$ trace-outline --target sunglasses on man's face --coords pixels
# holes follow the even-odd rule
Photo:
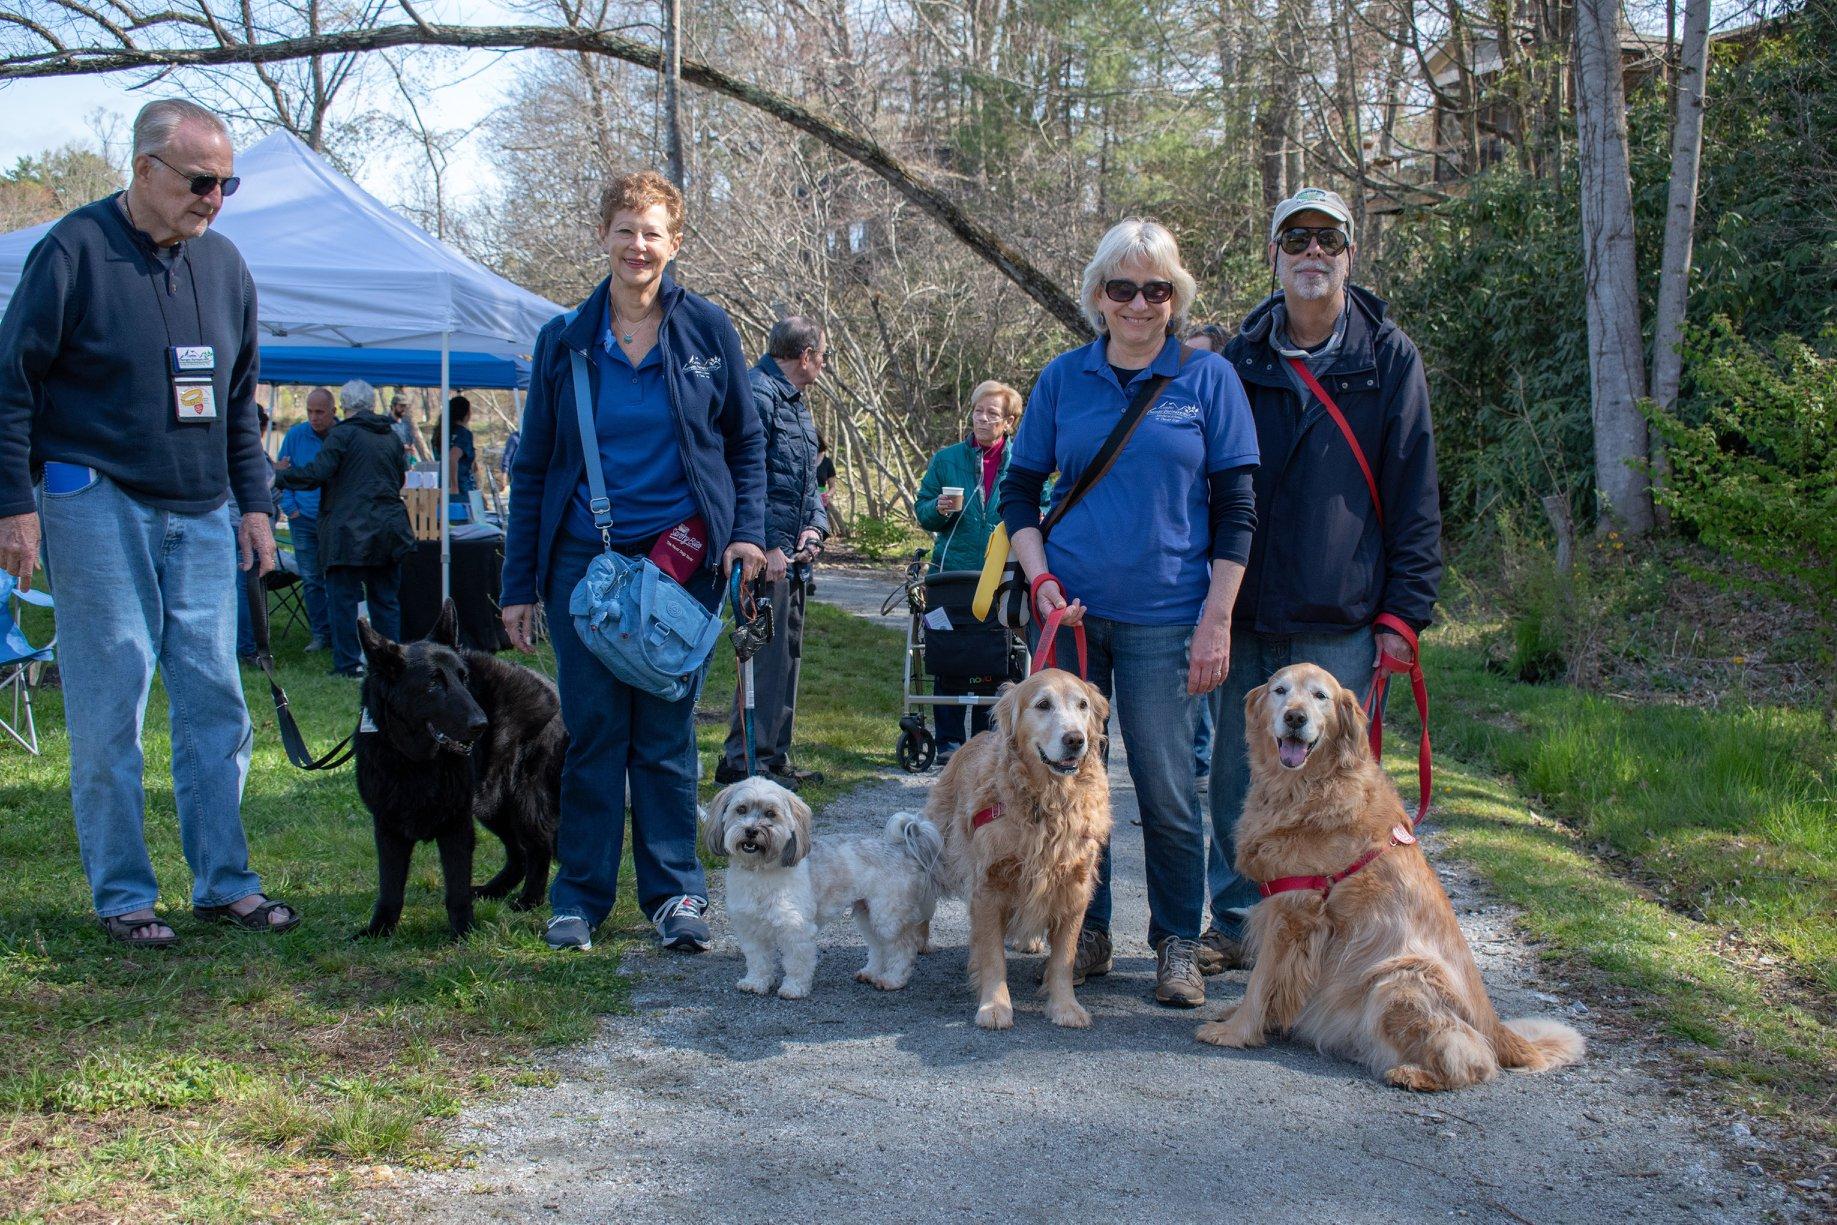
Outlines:
[[[166,162],[157,155],[148,153],[148,156],[175,174],[187,179],[190,193],[202,198],[221,186],[222,194],[226,198],[235,194],[240,185],[240,176],[221,177],[207,174],[189,175]]]
[[[1330,227],[1291,227],[1282,231],[1278,239],[1278,245],[1283,252],[1292,256],[1303,255],[1312,243],[1318,243],[1321,252],[1328,257],[1336,256],[1348,247],[1347,235],[1341,229]]]
[[[1147,304],[1156,305],[1168,302],[1174,294],[1174,286],[1170,281],[1155,280],[1140,284],[1131,280],[1118,278],[1105,281],[1103,288],[1105,296],[1114,303],[1125,304],[1132,302],[1139,293]]]

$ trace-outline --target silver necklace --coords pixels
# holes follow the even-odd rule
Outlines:
[[[619,331],[619,337],[622,343],[629,345],[634,343],[637,330],[641,325],[649,321],[651,317],[649,313],[632,322],[628,330],[619,329],[620,316],[616,303],[613,308],[615,329]]]

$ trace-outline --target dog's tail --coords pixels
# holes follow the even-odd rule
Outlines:
[[[943,892],[943,843],[941,835],[935,824],[921,815],[908,812],[897,812],[889,820],[884,831],[887,840],[901,847],[923,870],[931,883],[934,894]]]
[[[1569,1025],[1549,1018],[1522,1018],[1499,1022],[1493,1037],[1497,1058],[1500,1066],[1531,1072],[1538,1072],[1575,1063],[1581,1059],[1585,1048],[1584,1038]]]

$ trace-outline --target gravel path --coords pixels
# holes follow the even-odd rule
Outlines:
[[[1411,1222],[1435,1218],[1538,1222],[1769,1220],[1793,1209],[1766,1178],[1740,1173],[1625,1050],[1591,1033],[1586,1007],[1542,992],[1507,912],[1484,901],[1471,878],[1444,868],[1444,876],[1502,1014],[1561,1013],[1596,1041],[1583,1065],[1538,1076],[1509,1075],[1457,1095],[1413,1096],[1385,1087],[1361,1069],[1285,1043],[1247,1054],[1202,1046],[1190,1036],[1199,1016],[1242,993],[1242,973],[1209,980],[1212,1007],[1197,1014],[1155,1007],[1134,796],[1118,753],[1111,769],[1117,820],[1116,972],[1079,990],[1096,1023],[1087,1031],[1060,1030],[1045,1022],[1030,986],[1037,958],[1011,957],[1017,1027],[1002,1034],[977,1030],[964,968],[968,918],[960,902],[945,901],[933,929],[943,950],[924,959],[907,990],[885,994],[851,981],[864,956],[851,925],[828,928],[813,996],[797,1003],[735,992],[743,964],[723,917],[716,874],[715,951],[693,959],[644,951],[633,958],[635,1015],[608,1019],[597,1039],[544,1060],[558,1082],[468,1114],[451,1138],[475,1157],[460,1167],[399,1183],[375,1209],[380,1217],[434,1221],[720,1221],[1036,1219],[1053,1221],[1270,1219]],[[877,828],[892,810],[922,807],[926,780],[893,775],[818,813],[818,834]],[[843,603],[845,584],[825,571],[818,595]],[[878,579],[873,610],[892,583]]]

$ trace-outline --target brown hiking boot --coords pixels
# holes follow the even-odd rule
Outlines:
[[[1170,935],[1163,939],[1157,950],[1156,986],[1154,995],[1157,1002],[1165,1006],[1191,1008],[1203,1005],[1206,1000],[1204,982],[1195,960],[1199,942]]]
[[[1233,938],[1216,929],[1207,929],[1199,939],[1195,960],[1202,976],[1208,977],[1215,976],[1228,970],[1248,968],[1250,963],[1241,941]]]
[[[1072,967],[1072,985],[1081,986],[1087,978],[1107,975],[1113,969],[1112,942],[1109,932],[1085,928],[1080,931],[1078,944]]]

